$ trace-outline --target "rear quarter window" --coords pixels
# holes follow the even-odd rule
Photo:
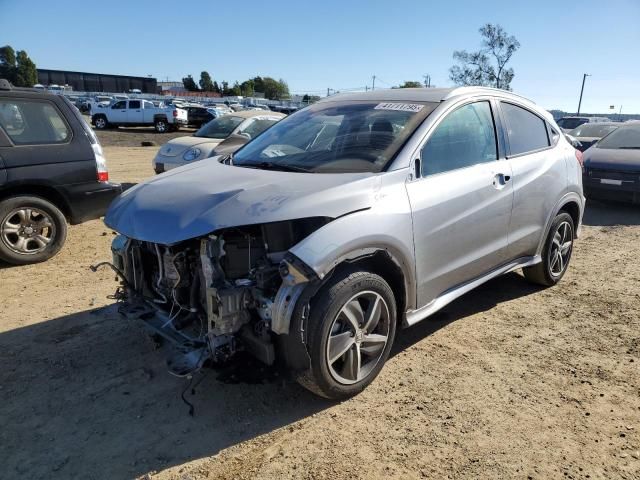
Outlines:
[[[71,137],[71,131],[64,119],[52,102],[41,100],[2,98],[0,102],[0,126],[6,133],[14,144],[21,145],[56,144],[67,143]]]

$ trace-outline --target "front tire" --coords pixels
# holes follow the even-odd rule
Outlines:
[[[565,212],[560,212],[555,218],[552,224],[542,252],[542,262],[533,266],[524,268],[523,272],[526,279],[533,283],[545,286],[552,286],[558,283],[562,278],[566,272],[572,255],[575,228],[572,216]]]
[[[298,377],[298,383],[316,394],[331,399],[343,399],[358,394],[376,378],[388,358],[396,332],[396,305],[393,293],[387,282],[378,275],[370,272],[353,270],[346,270],[334,276],[320,291],[311,303],[307,349],[311,360],[309,369]]]
[[[108,128],[109,124],[105,116],[103,115],[97,115],[94,119],[94,125],[96,129],[103,130]]]
[[[156,132],[159,133],[165,133],[168,131],[169,127],[167,121],[164,119],[157,119],[154,123],[154,127]]]
[[[53,204],[39,197],[27,196],[19,196],[6,199],[0,203],[0,259],[15,265],[22,265],[41,262],[49,259],[58,253],[66,241],[67,229],[66,220],[62,212]]]

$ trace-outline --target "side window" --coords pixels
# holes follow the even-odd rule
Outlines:
[[[144,108],[153,108],[155,107],[153,103],[148,101],[144,101],[143,104]]]
[[[501,102],[501,107],[504,114],[507,127],[507,133],[511,156],[543,149],[550,146],[547,130],[546,122],[536,115],[525,109],[509,103]]]
[[[462,106],[445,117],[445,118],[437,127],[423,148],[421,154],[421,172],[422,176],[437,174],[478,164],[497,160],[497,151],[495,129],[490,104],[486,100]]]
[[[54,105],[48,101],[13,99],[0,99],[0,126],[16,145],[28,145],[66,143],[70,139],[71,133],[67,125]]]
[[[115,109],[126,109],[126,101],[120,101],[118,102],[117,102],[110,108]]]
[[[242,133],[246,133],[253,139],[276,122],[266,119],[256,119],[250,124],[242,130]]]
[[[141,102],[138,100],[131,100],[130,99],[128,108],[131,109],[140,109],[141,107]]]

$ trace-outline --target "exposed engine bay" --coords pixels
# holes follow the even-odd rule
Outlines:
[[[313,272],[305,271],[287,251],[297,243],[331,220],[323,216],[295,220],[223,229],[206,236],[172,245],[163,245],[117,236],[112,243],[113,262],[111,266],[122,279],[115,297],[121,302],[119,311],[127,316],[142,319],[152,332],[171,342],[174,347],[168,362],[170,372],[179,376],[188,375],[203,366],[206,361],[223,362],[240,350],[248,351],[266,364],[271,364],[275,361],[274,334],[287,333],[289,319],[295,302],[313,276]]]

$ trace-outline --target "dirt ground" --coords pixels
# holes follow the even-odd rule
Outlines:
[[[542,289],[527,284],[519,273],[506,274],[460,299],[434,317],[399,333],[392,355],[378,379],[361,395],[339,404],[316,398],[278,371],[265,369],[245,358],[221,371],[207,371],[193,393],[186,381],[172,377],[165,371],[164,358],[138,325],[119,318],[107,297],[117,286],[110,272],[90,273],[89,264],[110,258],[109,245],[114,234],[98,220],[70,228],[67,244],[59,255],[45,264],[21,267],[0,266],[0,478],[42,479],[240,479],[505,478],[640,479],[640,208],[590,203],[568,274],[556,288]],[[157,148],[106,147],[112,179],[134,183],[152,175],[150,161]],[[115,144],[139,145],[140,137],[130,133],[105,132],[124,137]],[[192,418],[181,398],[182,391],[196,409]],[[101,133],[105,145],[114,145]]]

